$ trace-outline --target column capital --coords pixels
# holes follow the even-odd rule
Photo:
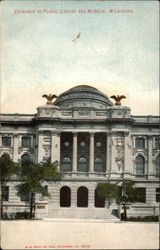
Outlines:
[[[55,135],[60,136],[61,135],[61,131],[51,131],[51,135],[53,136],[57,136]]]
[[[124,135],[125,137],[129,135],[130,133],[130,131],[124,131]]]
[[[96,132],[91,132],[93,131],[89,132],[91,137],[94,137],[95,133]]]
[[[61,131],[57,131],[57,136],[60,137],[61,135]]]
[[[72,133],[75,138],[78,134],[78,132],[72,132]]]
[[[19,134],[15,133],[13,133],[13,136],[14,138],[19,136]]]
[[[44,134],[44,131],[42,130],[38,130],[38,135],[40,135]]]
[[[106,132],[107,137],[108,136],[111,136],[113,134],[111,133],[113,132],[110,131]]]

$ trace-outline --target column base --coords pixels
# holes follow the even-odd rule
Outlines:
[[[129,173],[125,172],[123,175],[124,178],[128,178],[131,179],[132,178],[130,173],[128,172]]]
[[[89,176],[95,177],[93,176],[95,176],[95,172],[91,171],[87,173],[90,175]]]

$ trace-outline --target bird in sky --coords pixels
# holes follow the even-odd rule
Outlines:
[[[115,100],[116,101],[115,105],[121,106],[121,100],[127,97],[123,95],[119,96],[118,94],[117,96],[113,95],[114,96],[109,97]]]
[[[80,38],[81,33],[79,33],[76,37],[76,38],[72,40],[73,42]]]
[[[57,98],[57,96],[53,94],[52,96],[52,94],[46,95],[48,94],[45,94],[41,96],[44,97],[47,99],[47,103],[46,104],[48,105],[52,105],[52,100],[55,98]]]

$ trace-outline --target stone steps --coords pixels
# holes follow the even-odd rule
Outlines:
[[[112,214],[114,212],[110,209],[104,208],[54,208],[49,210],[48,218],[71,218],[88,219],[105,219],[119,221],[119,218],[118,218]]]

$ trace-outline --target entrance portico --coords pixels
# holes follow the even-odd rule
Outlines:
[[[60,147],[58,148],[61,148],[60,155],[60,160],[61,172],[64,173],[71,173],[75,174],[79,172],[80,173],[96,173],[94,172],[105,173],[106,171],[106,154],[105,156],[106,150],[107,138],[106,133],[98,132],[97,133],[93,132],[61,132]]]
[[[52,183],[49,184],[48,188],[51,195],[50,199],[48,201],[48,208],[49,208],[47,217],[54,217],[77,218],[100,218],[104,217],[105,218],[113,218],[111,214],[112,212],[112,208],[111,210],[106,207],[105,206],[105,200],[99,197],[97,193],[96,192],[96,182],[92,182],[92,183],[82,181],[80,182],[67,182],[64,181],[59,183],[58,188],[57,187],[57,182],[56,185]]]

